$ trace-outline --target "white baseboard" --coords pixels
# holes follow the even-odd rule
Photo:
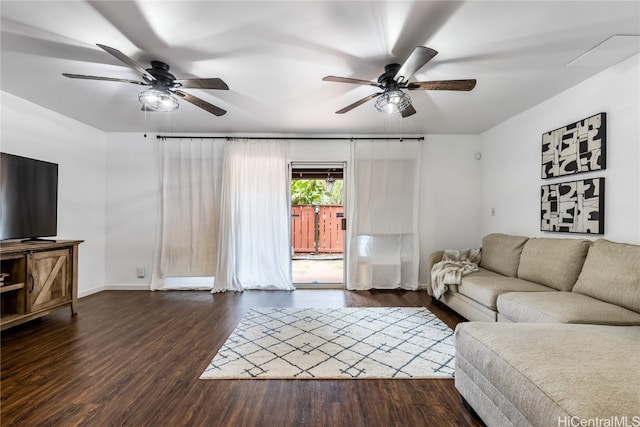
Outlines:
[[[78,298],[82,298],[102,291],[105,290],[105,286],[99,286],[85,290],[78,290]]]
[[[104,290],[141,290],[150,291],[150,285],[148,284],[109,284],[105,285]]]
[[[78,298],[82,298],[90,295],[104,291],[111,290],[121,291],[128,290],[139,290],[150,291],[150,284],[108,284],[106,285],[98,286],[90,289],[78,291]]]

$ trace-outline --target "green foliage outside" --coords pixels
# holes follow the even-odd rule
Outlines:
[[[324,180],[301,179],[292,181],[291,192],[292,205],[341,205],[343,202],[343,180],[336,180],[331,183]]]

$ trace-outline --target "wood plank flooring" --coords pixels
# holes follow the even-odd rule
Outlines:
[[[59,310],[41,319],[4,331],[1,340],[1,426],[12,426],[328,426],[482,426],[480,422],[466,411],[451,379],[399,380],[199,380],[199,376],[249,308],[275,306],[310,307],[375,306],[426,306],[452,328],[461,320],[456,314],[431,301],[426,292],[385,291],[299,290],[293,292],[263,291],[217,294],[193,291],[154,292],[138,291],[107,291],[79,299],[79,315],[71,317],[69,310]]]

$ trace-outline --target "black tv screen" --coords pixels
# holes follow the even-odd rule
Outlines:
[[[57,235],[58,164],[0,152],[0,240],[15,239],[32,239]]]

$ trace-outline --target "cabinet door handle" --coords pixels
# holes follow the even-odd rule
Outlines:
[[[31,284],[30,292],[31,294],[34,290],[35,286],[35,279],[33,275],[34,274],[30,274]]]

